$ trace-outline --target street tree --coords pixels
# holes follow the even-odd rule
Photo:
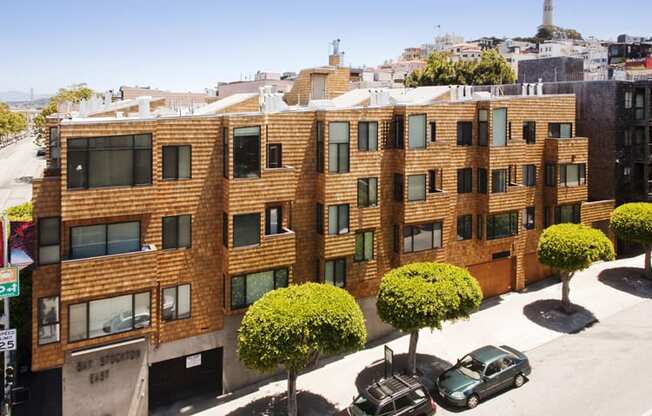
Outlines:
[[[652,203],[629,203],[621,205],[612,212],[610,223],[610,227],[620,239],[639,243],[644,247],[645,253],[645,264],[644,268],[647,276],[652,276],[651,256],[652,248]]]
[[[509,64],[503,56],[495,49],[487,49],[482,52],[480,61],[476,65],[473,71],[473,85],[492,85],[511,84],[515,82],[516,78],[514,72]]]
[[[601,260],[605,261],[612,260],[615,256],[613,244],[602,231],[580,224],[559,224],[548,227],[542,234],[539,240],[537,253],[540,263],[555,269],[559,271],[562,284],[562,307],[566,313],[572,313],[572,308],[569,296],[570,288],[570,281],[576,272],[586,269],[595,262]]]
[[[27,126],[26,118],[22,113],[12,112],[7,104],[0,102],[0,140],[4,137],[17,134],[25,130]]]
[[[416,352],[419,332],[421,328],[441,329],[443,321],[467,318],[471,312],[478,308],[482,300],[482,292],[478,283],[466,269],[444,263],[411,263],[392,270],[384,275],[381,282],[377,302],[378,314],[383,321],[410,335],[408,359],[408,371],[412,374],[416,374]]]
[[[61,88],[56,95],[50,98],[49,102],[43,109],[34,119],[34,126],[36,129],[36,143],[42,147],[45,143],[45,138],[47,137],[46,126],[46,118],[51,115],[57,112],[57,104],[65,102],[78,103],[83,99],[89,100],[93,96],[94,92],[91,88],[83,86],[71,89]]]
[[[331,285],[314,283],[307,283],[275,290],[268,293],[249,307],[242,321],[238,334],[238,350],[240,359],[247,367],[265,372],[274,370],[281,366],[287,372],[288,384],[288,416],[297,416],[296,380],[298,372],[315,362],[320,354],[334,354],[358,350],[364,347],[367,336],[362,311],[353,297],[346,291]]]

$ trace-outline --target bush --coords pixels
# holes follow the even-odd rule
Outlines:
[[[26,203],[8,208],[6,211],[6,213],[10,221],[32,221],[33,206],[31,202],[26,202]]]

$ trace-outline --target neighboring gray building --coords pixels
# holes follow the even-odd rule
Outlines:
[[[518,68],[518,83],[528,83],[540,81],[549,82],[582,81],[584,78],[584,63],[583,59],[572,57],[563,56],[561,57],[554,57],[519,61]]]

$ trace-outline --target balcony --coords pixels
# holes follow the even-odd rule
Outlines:
[[[405,202],[403,208],[403,223],[416,223],[429,220],[437,219],[441,219],[449,215],[450,209],[450,202],[451,194],[444,191],[439,192],[427,193],[425,201],[417,201]]]
[[[228,199],[230,204],[239,206],[243,203],[255,205],[269,201],[290,201],[296,199],[298,176],[297,170],[293,167],[287,165],[286,167],[271,169],[263,169],[261,177],[251,178],[232,178],[228,184]]]
[[[526,207],[527,203],[527,197],[528,187],[520,185],[509,185],[507,192],[495,193],[491,193],[487,194],[487,213],[497,213],[522,209]]]
[[[547,206],[560,205],[585,201],[588,199],[588,187],[585,183],[584,185],[568,187],[563,186],[547,187],[544,188],[544,201]]]
[[[615,200],[600,200],[602,201],[583,202],[581,206],[581,217],[582,223],[589,225],[602,221],[608,221],[615,206]]]
[[[239,247],[230,247],[228,251],[227,268],[228,274],[231,275],[247,272],[267,270],[277,267],[291,265],[295,263],[296,259],[296,236],[294,231],[284,228],[284,232],[279,234],[269,235],[264,235],[259,245]]]
[[[588,138],[582,137],[576,137],[567,139],[546,138],[545,143],[545,160],[549,163],[562,163],[580,161],[585,161],[588,157]]]

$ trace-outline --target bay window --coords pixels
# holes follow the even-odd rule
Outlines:
[[[256,178],[260,177],[260,127],[244,127],[233,129],[233,170],[234,178]]]
[[[141,250],[140,235],[140,221],[129,222],[72,227],[71,230],[71,251],[70,258],[77,259],[140,251]]]

